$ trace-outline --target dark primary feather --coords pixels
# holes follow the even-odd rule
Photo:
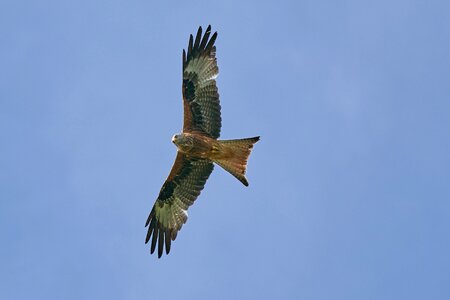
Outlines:
[[[218,74],[218,69],[216,57],[216,49],[214,45],[217,35],[216,31],[209,40],[211,32],[211,26],[208,27],[202,39],[202,27],[199,28],[194,41],[193,35],[190,36],[187,53],[183,49],[183,87],[184,113],[184,123],[183,132],[196,131],[202,132],[213,138],[217,138],[220,136],[221,122],[220,104],[218,91],[215,78]]]
[[[213,164],[208,160],[187,158],[184,154],[178,153],[172,170],[164,184],[148,218],[145,227],[149,226],[145,242],[148,243],[151,237],[151,253],[153,253],[158,246],[158,257],[161,258],[165,245],[166,254],[170,253],[171,241],[175,240],[178,232],[187,219],[187,210],[194,202],[199,195],[213,169]]]

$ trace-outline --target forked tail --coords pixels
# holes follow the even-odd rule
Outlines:
[[[246,186],[248,186],[248,182],[245,176],[247,165],[247,161],[253,147],[253,146],[260,138],[258,135],[257,137],[241,139],[231,140],[219,140],[219,150],[216,155],[213,156],[213,161],[219,165],[235,177],[240,181]]]

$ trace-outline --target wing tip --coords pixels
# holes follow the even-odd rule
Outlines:
[[[195,41],[194,36],[190,34],[186,60],[182,60],[186,63],[193,57],[197,57],[199,55],[206,52],[209,55],[211,51],[215,51],[213,50],[215,41],[218,35],[217,30],[210,38],[211,28],[213,28],[209,24],[202,38],[202,34],[203,30],[200,25],[195,36]]]
[[[146,245],[151,239],[150,254],[153,254],[158,247],[157,255],[159,259],[161,258],[165,249],[166,256],[170,253],[171,247],[171,242],[175,240],[176,236],[177,230],[173,229],[164,229],[154,216],[154,212],[153,209],[146,223],[146,226],[149,226],[147,234],[145,240]]]

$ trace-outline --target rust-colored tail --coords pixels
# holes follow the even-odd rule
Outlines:
[[[247,161],[253,147],[253,146],[260,138],[258,135],[257,137],[241,139],[231,140],[219,140],[219,150],[217,154],[213,156],[213,161],[219,165],[235,177],[240,181],[246,186],[248,186],[248,182],[245,176],[247,165]]]

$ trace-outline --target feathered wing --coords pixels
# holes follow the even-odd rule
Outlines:
[[[211,26],[208,27],[202,39],[202,27],[199,28],[194,42],[192,34],[190,37],[187,53],[183,49],[183,84],[182,89],[183,93],[184,115],[184,121],[183,132],[199,131],[216,139],[220,136],[221,120],[219,96],[215,78],[217,77],[219,71],[217,66],[215,41],[217,37],[217,31],[209,38],[211,31]]]
[[[167,179],[161,189],[158,198],[155,203],[148,218],[145,227],[149,226],[145,242],[147,244],[151,237],[151,254],[155,251],[157,243],[158,245],[158,259],[162,256],[164,245],[166,250],[166,254],[170,253],[171,241],[175,240],[178,232],[187,220],[187,209],[192,205],[199,195],[213,169],[213,162],[203,159],[194,159],[178,152],[175,162]]]

